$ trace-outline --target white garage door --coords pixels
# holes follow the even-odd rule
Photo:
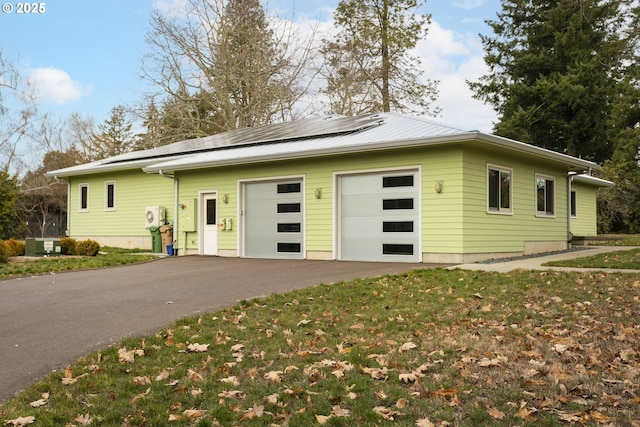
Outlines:
[[[301,178],[291,180],[245,183],[243,187],[244,203],[243,211],[244,215],[244,256],[262,258],[303,258],[303,232],[304,228],[303,187]]]
[[[339,177],[339,192],[340,240],[339,257],[343,260],[388,261],[420,262],[419,236],[420,232],[419,211],[420,200],[419,195],[419,172],[413,170],[409,171],[355,175],[347,175]]]

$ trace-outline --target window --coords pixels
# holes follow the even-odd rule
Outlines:
[[[414,184],[414,175],[404,175],[402,176],[395,176],[383,177],[383,188],[396,187],[412,187]]]
[[[79,203],[79,211],[82,212],[87,212],[89,211],[89,207],[88,203],[89,201],[88,196],[89,188],[89,184],[80,184],[79,187],[79,197],[78,195]]]
[[[301,211],[301,204],[299,203],[278,203],[277,206],[277,212],[280,213],[300,213]]]
[[[383,210],[412,210],[414,207],[414,202],[413,198],[401,199],[383,199]]]
[[[300,193],[301,189],[301,184],[302,183],[299,182],[295,183],[290,183],[278,184],[277,187],[277,192],[278,194],[289,193]]]
[[[115,186],[116,186],[115,181],[106,181],[105,184],[105,211],[115,211],[116,207],[115,200],[116,195],[116,191]]]
[[[536,210],[538,216],[555,216],[555,201],[554,178],[536,175],[536,201],[537,205]]]
[[[577,194],[576,190],[571,190],[570,209],[571,217],[577,217]]]
[[[488,166],[487,171],[487,209],[489,213],[499,213],[512,214],[512,193],[511,189],[512,185],[512,169],[493,166]]]

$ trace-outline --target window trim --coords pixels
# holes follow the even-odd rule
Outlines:
[[[87,183],[82,183],[78,184],[78,212],[89,212],[89,184]],[[82,192],[83,188],[86,188],[86,205],[85,207],[81,206],[83,205],[83,197]]]
[[[536,217],[545,218],[555,218],[556,216],[557,199],[556,194],[556,180],[554,176],[544,174],[536,173],[534,181],[534,191],[535,209]],[[538,180],[545,180],[545,210],[541,212],[538,208]],[[546,207],[547,203],[547,181],[551,181],[553,183],[552,206],[553,211],[549,212]]]
[[[570,207],[569,205],[571,218],[577,218],[578,216],[578,193],[576,189],[571,189],[570,198]]]
[[[110,181],[105,181],[104,186],[104,211],[116,211],[116,181],[114,180],[108,180]],[[109,207],[109,186],[113,186],[113,205]]]
[[[487,164],[486,171],[486,180],[485,184],[486,194],[486,210],[487,214],[500,215],[513,215],[513,193],[514,179],[513,168],[492,164]],[[501,208],[501,198],[498,202],[498,209],[490,207],[490,171],[493,170],[500,172],[500,174],[504,173],[508,173],[510,177],[509,196],[509,208]]]

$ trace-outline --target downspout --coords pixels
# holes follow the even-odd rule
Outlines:
[[[67,203],[66,212],[67,212],[66,217],[65,233],[65,237],[69,237],[70,231],[70,190],[71,192],[70,182],[67,178],[66,180],[67,186],[67,200],[66,205]],[[54,176],[55,181],[58,182],[64,181],[60,179],[59,180],[58,176]]]
[[[173,175],[167,175],[161,170],[158,171],[159,176],[173,180],[174,184],[174,216],[173,221],[174,233],[173,240],[172,244],[176,245],[175,244],[178,231],[178,204],[179,186],[179,182],[178,178]]]
[[[567,237],[568,249],[571,249],[571,243],[573,239],[572,228],[572,214],[571,210],[572,206],[571,202],[572,198],[571,199],[572,187],[573,178],[577,173],[575,172],[568,172],[568,196],[567,201],[568,205],[567,214],[567,226],[568,230]]]

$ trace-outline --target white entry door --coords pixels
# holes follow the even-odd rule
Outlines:
[[[202,197],[202,248],[202,255],[218,255],[218,235],[217,212],[217,194],[204,194]]]

